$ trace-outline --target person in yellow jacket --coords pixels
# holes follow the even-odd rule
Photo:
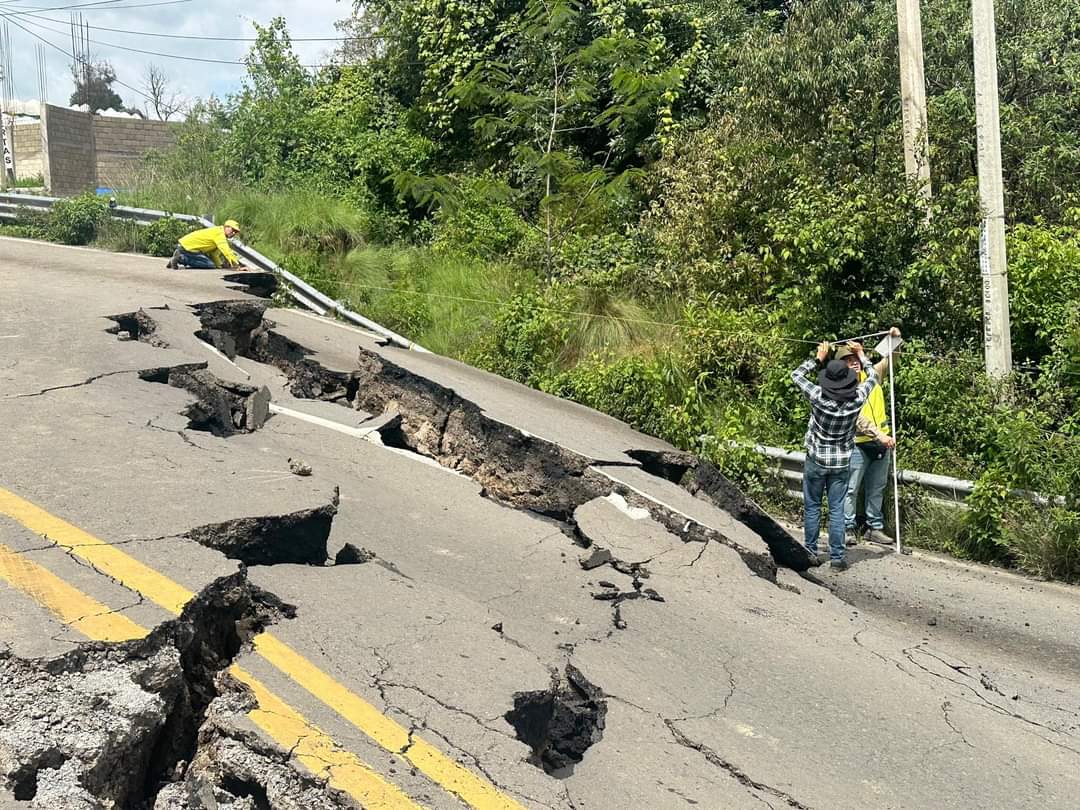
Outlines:
[[[844,510],[845,530],[848,546],[858,542],[856,523],[856,506],[860,485],[864,487],[864,501],[867,527],[864,540],[891,546],[894,540],[884,533],[884,520],[882,504],[896,439],[890,435],[889,417],[882,385],[875,384],[856,421],[855,450],[850,458],[848,484]],[[844,346],[836,352],[836,358],[845,360],[849,367],[857,371],[860,382],[866,377],[860,368],[857,356]],[[891,359],[885,356],[874,367],[879,381],[884,379]],[[894,326],[889,333],[894,337],[900,337],[900,330]]]
[[[194,231],[180,238],[173,255],[166,267],[173,270],[182,267],[198,269],[209,269],[225,267],[246,270],[228,241],[240,233],[240,226],[235,220],[229,219],[221,226],[213,226]]]

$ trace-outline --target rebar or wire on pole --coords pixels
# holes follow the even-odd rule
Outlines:
[[[40,107],[39,115],[48,101],[47,86],[47,70],[46,55],[44,46],[40,44],[35,44],[36,53],[38,80],[38,98]]]

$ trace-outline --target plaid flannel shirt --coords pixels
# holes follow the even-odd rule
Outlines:
[[[856,420],[877,379],[877,374],[872,364],[864,357],[862,363],[867,378],[857,386],[855,400],[841,402],[827,397],[820,386],[810,379],[806,375],[817,367],[817,360],[811,357],[791,373],[791,378],[811,403],[811,413],[804,443],[806,452],[823,468],[834,472],[847,468],[854,446]]]

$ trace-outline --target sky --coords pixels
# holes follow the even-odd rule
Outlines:
[[[145,5],[157,0],[0,0],[0,28],[6,19],[11,40],[15,97],[26,100],[37,99],[36,35],[71,53],[69,7],[76,5],[90,26],[146,33],[135,34],[89,29],[93,58],[107,60],[115,67],[119,81],[140,89],[145,68],[152,63],[165,71],[173,88],[188,99],[213,95],[224,96],[239,89],[245,70],[241,63],[251,42],[222,42],[179,39],[177,35],[253,38],[253,22],[265,24],[278,15],[285,18],[291,37],[338,37],[334,22],[350,15],[351,3],[334,0],[267,0],[247,6],[211,0],[184,0],[166,5]],[[74,88],[70,73],[71,57],[45,44],[49,103],[66,105]],[[321,64],[338,43],[332,42],[297,42],[295,48],[304,63]],[[113,86],[128,106],[144,107],[146,99],[134,90],[118,85]],[[238,64],[217,64],[174,58],[166,55],[230,61]],[[135,53],[121,48],[141,49],[152,54]],[[170,36],[145,36],[147,32]],[[34,34],[19,29],[19,24]]]

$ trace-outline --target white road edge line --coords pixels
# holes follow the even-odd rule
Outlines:
[[[374,427],[365,428],[354,427],[313,415],[294,410],[271,402],[269,408],[271,413],[289,417],[372,443],[386,450],[452,475],[461,477],[462,473],[443,466],[434,460],[416,453],[398,448],[386,446],[382,442],[378,429]]]
[[[328,317],[317,315],[297,309],[289,309],[288,311],[319,322],[335,326],[342,329],[366,336],[373,339],[378,340],[385,339],[381,335],[349,325],[341,323]]]

